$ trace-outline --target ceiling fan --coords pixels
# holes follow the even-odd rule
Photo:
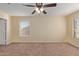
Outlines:
[[[49,7],[56,7],[57,4],[56,3],[46,4],[45,5],[42,3],[37,3],[34,5],[25,5],[23,6],[30,7],[35,7],[35,8],[32,13],[33,15],[36,11],[38,14],[42,13],[47,14],[47,13],[44,9],[44,8]]]

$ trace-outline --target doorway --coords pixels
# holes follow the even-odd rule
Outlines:
[[[1,45],[5,45],[6,43],[6,19],[0,18],[0,43]]]

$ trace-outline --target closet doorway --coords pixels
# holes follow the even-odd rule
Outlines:
[[[5,45],[6,43],[6,38],[7,40],[6,35],[6,23],[7,23],[5,19],[1,18],[0,19],[0,43],[1,45]]]

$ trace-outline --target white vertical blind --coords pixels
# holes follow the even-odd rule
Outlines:
[[[79,38],[79,17],[76,17],[74,20],[74,36],[77,38]]]

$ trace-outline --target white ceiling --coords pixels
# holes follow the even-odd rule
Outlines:
[[[30,7],[26,7],[22,5],[24,3],[13,3],[9,4],[5,3],[0,3],[0,10],[1,10],[8,13],[9,15],[14,16],[31,16],[32,14],[31,13],[33,10],[34,9]],[[64,16],[76,11],[79,10],[79,3],[58,3],[56,7],[45,8],[46,12],[47,10],[47,15],[52,16],[50,15],[54,16],[59,15],[63,15]],[[34,3],[25,3],[28,4],[34,5]],[[38,15],[36,12],[34,15]],[[45,14],[40,14],[43,15]]]

